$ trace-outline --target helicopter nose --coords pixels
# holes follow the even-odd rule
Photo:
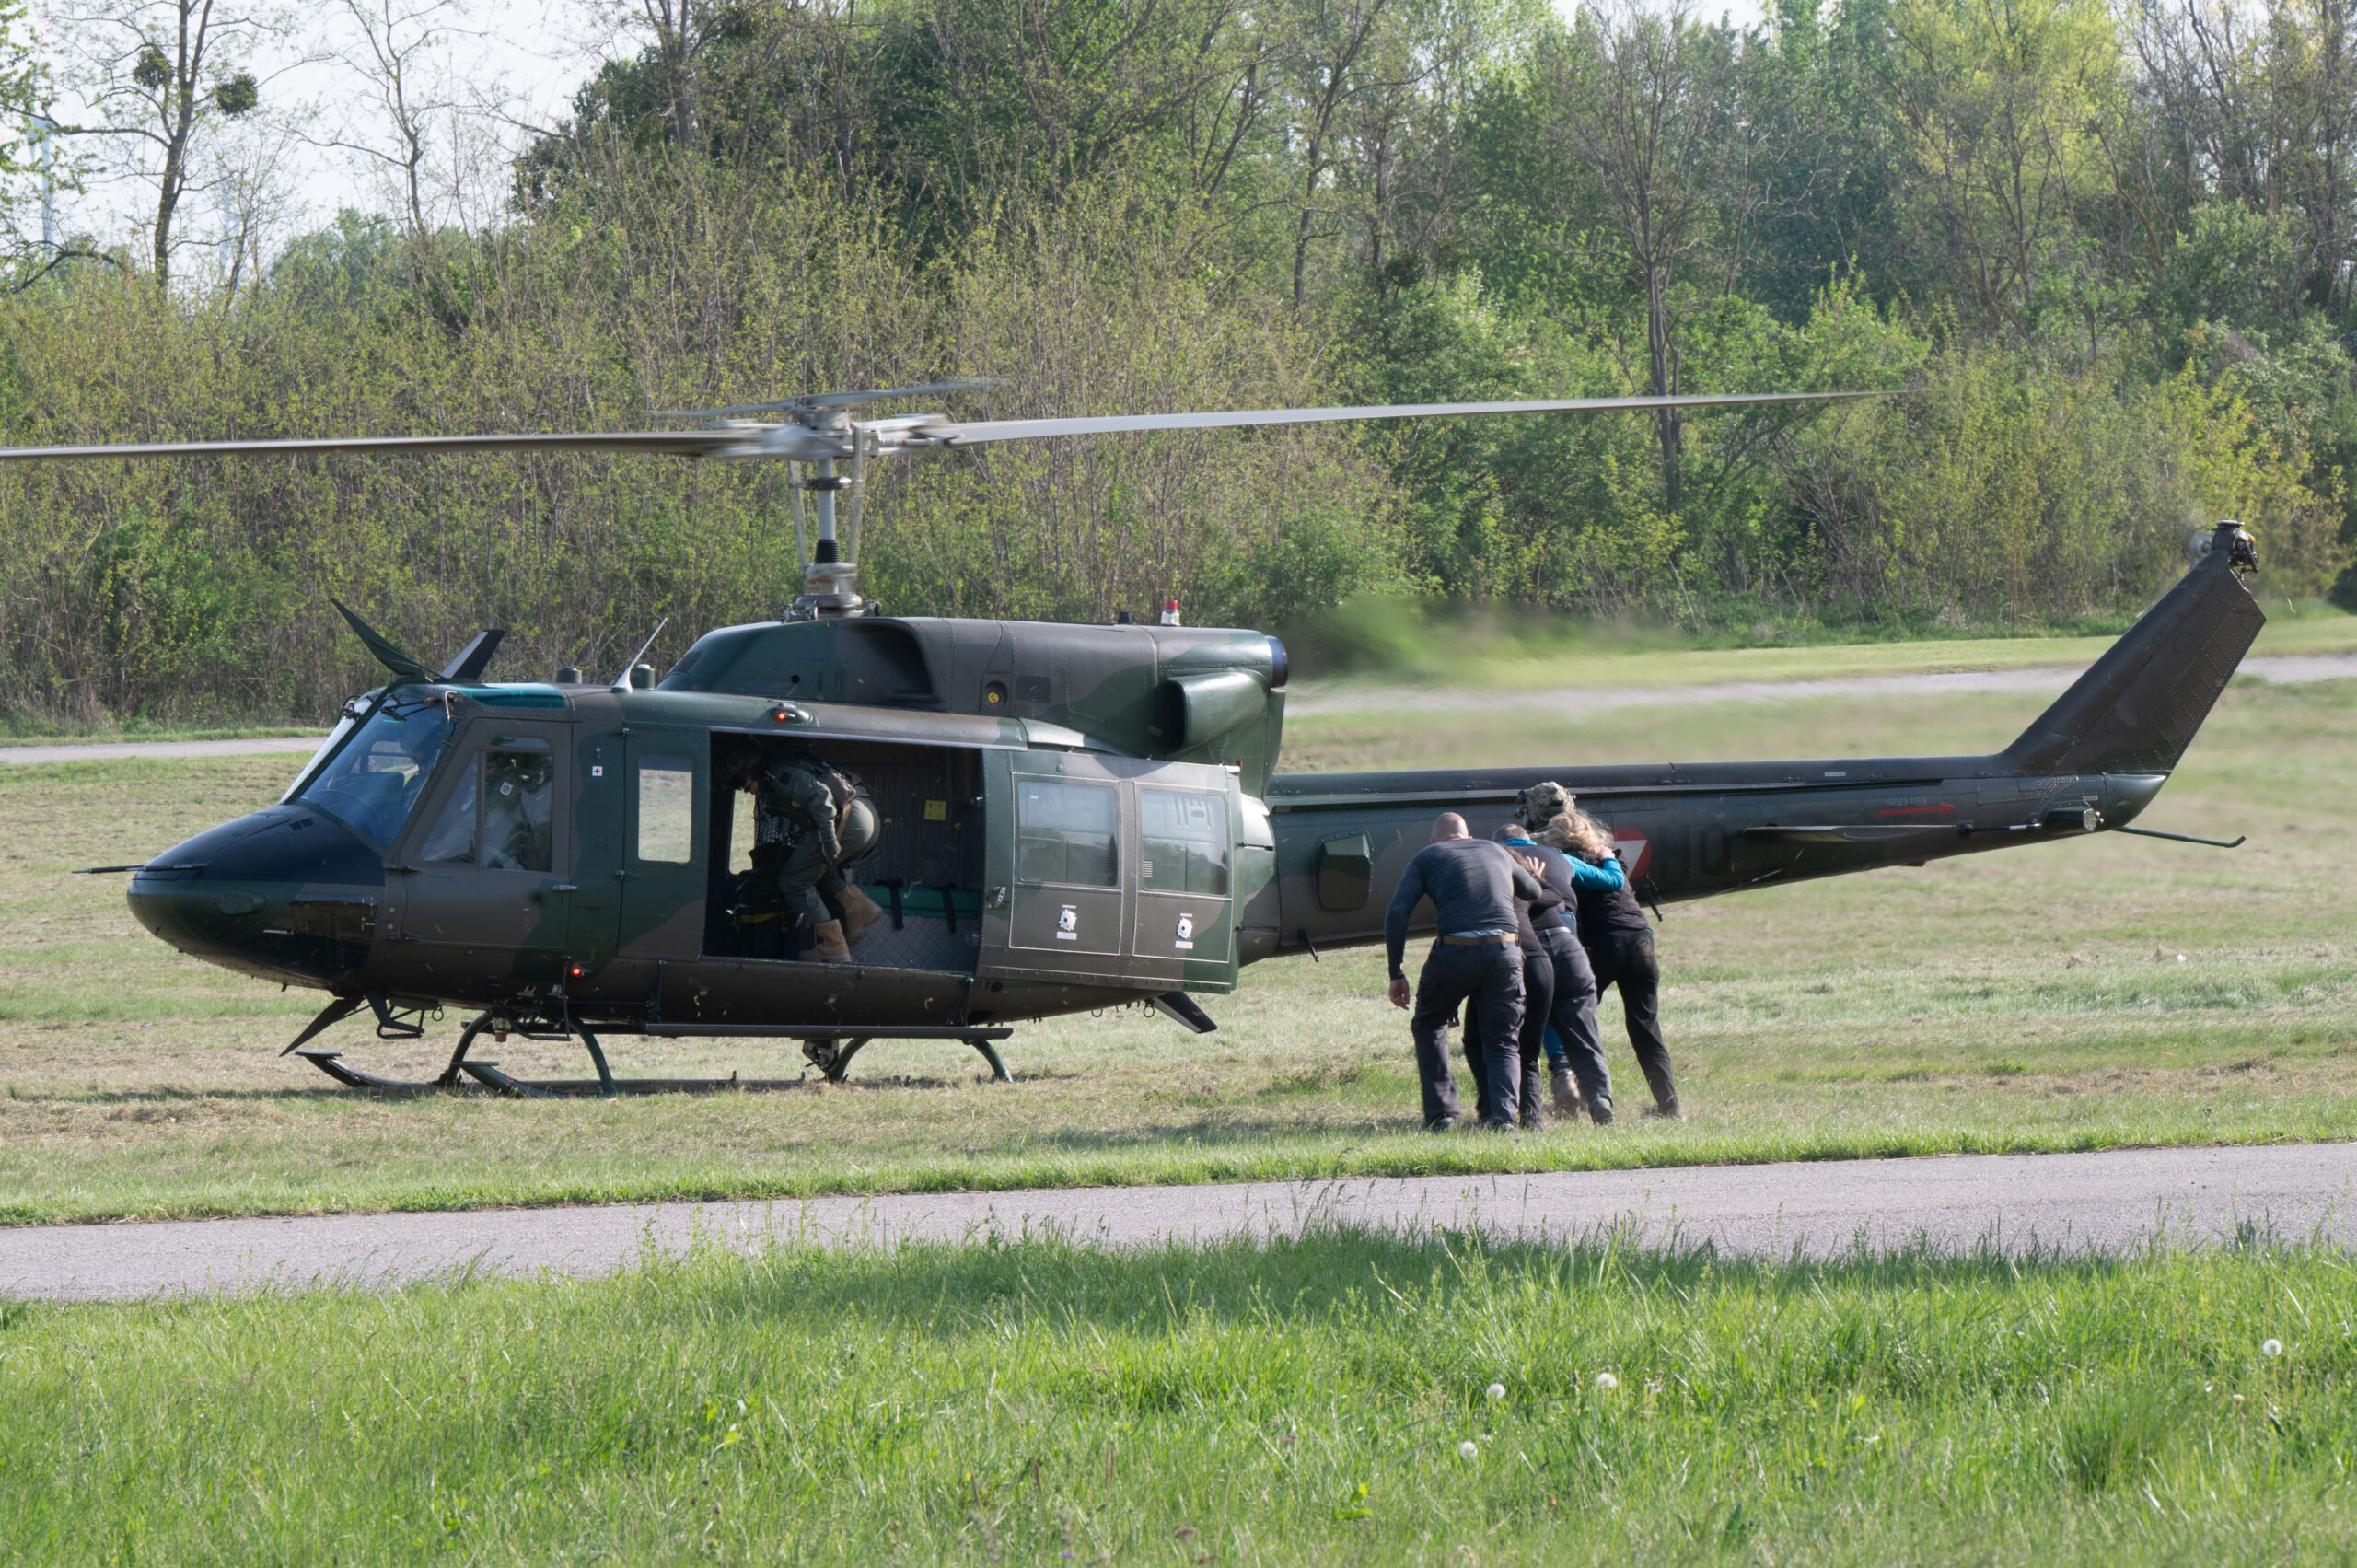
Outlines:
[[[141,925],[181,952],[249,974],[294,983],[335,985],[356,970],[366,959],[385,877],[382,858],[349,830],[306,807],[275,807],[214,828],[154,858],[132,877],[126,899]]]

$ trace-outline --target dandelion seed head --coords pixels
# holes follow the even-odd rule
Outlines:
[[[2260,1347],[2262,1355],[2270,1359],[2280,1356],[2284,1349],[2280,1340],[2271,1337],[2265,1340]]]
[[[1506,1390],[1503,1383],[1492,1383],[1488,1388],[1486,1391],[1487,1398],[1493,1401],[1503,1400],[1506,1394]]]
[[[1466,1459],[1473,1459],[1478,1456],[1479,1448],[1477,1443],[1469,1438],[1459,1443],[1458,1451],[1461,1457]]]
[[[1596,1386],[1601,1390],[1608,1391],[1616,1389],[1620,1385],[1620,1381],[1616,1375],[1608,1370],[1596,1374]]]

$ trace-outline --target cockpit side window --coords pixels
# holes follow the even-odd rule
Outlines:
[[[464,763],[465,776],[459,780],[420,849],[420,859],[429,864],[467,865],[476,864],[476,821],[480,801],[480,779],[474,758]]]
[[[547,743],[526,739],[497,739],[484,758],[482,863],[488,868],[546,872],[552,868],[552,765]]]
[[[420,859],[430,864],[481,865],[485,870],[550,871],[552,854],[553,766],[547,742],[525,738],[493,737],[482,750],[464,760],[465,776],[457,784],[420,848]]]
[[[424,784],[450,735],[451,726],[439,701],[424,698],[388,701],[301,789],[300,798],[337,818],[381,849],[389,846],[424,792]]]

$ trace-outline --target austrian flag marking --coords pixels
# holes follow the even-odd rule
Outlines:
[[[1642,836],[1615,836],[1613,843],[1626,876],[1632,878],[1642,875],[1644,871],[1649,852],[1649,842]]]

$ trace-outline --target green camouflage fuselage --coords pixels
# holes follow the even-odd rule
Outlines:
[[[1609,825],[1643,897],[1661,902],[2099,830],[2131,822],[2160,789],[2264,620],[2220,549],[2199,564],[2008,749],[1985,756],[1279,775],[1285,676],[1283,648],[1256,632],[867,618],[729,627],[704,636],[653,690],[540,684],[400,684],[369,696],[278,804],[157,855],[132,878],[129,900],[142,924],[187,953],[258,977],[401,1006],[449,1005],[625,1029],[979,1026],[1168,994],[1230,991],[1241,965],[1286,951],[1378,942],[1390,891],[1440,810],[1460,811],[1480,835],[1512,817],[1522,787],[1553,778]],[[885,823],[877,851],[849,873],[892,913],[842,967],[807,961],[748,891],[729,779],[743,759],[783,749],[819,754],[865,782]],[[470,811],[492,819],[517,778],[540,785],[521,837],[470,829]],[[354,782],[406,791],[399,817],[356,814]],[[377,714],[404,714],[407,750],[372,737]]]

